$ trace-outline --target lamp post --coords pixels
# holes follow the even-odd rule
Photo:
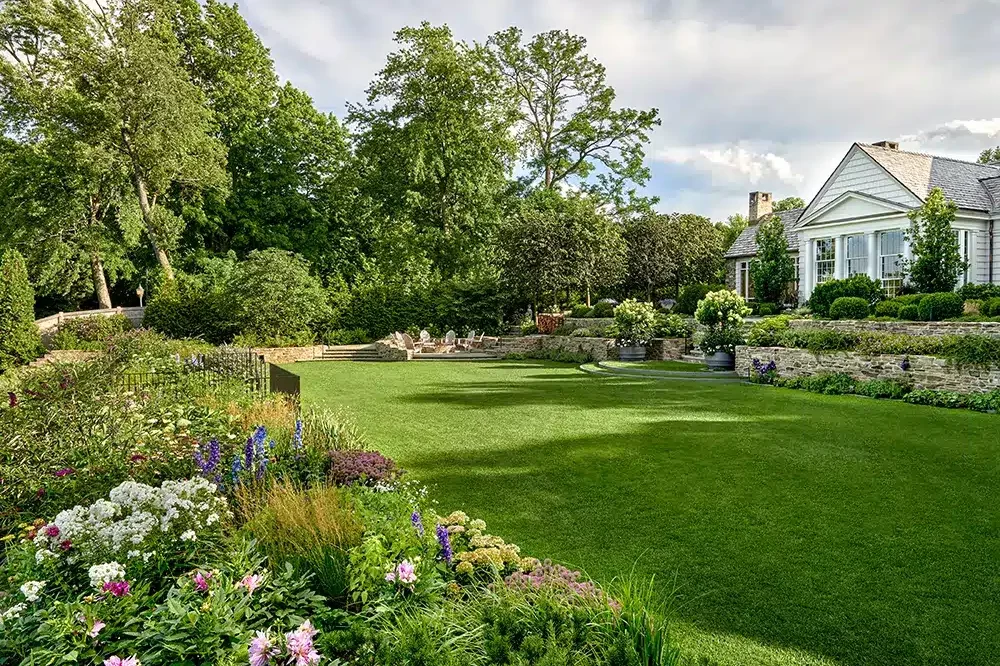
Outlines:
[[[136,293],[139,299],[140,303],[140,307],[143,307],[143,302],[144,290],[141,284],[140,285],[136,290]]]

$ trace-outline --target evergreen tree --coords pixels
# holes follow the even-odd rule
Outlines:
[[[0,261],[0,371],[28,362],[36,358],[41,345],[38,329],[34,322],[34,296],[23,257],[16,250],[7,250]]]
[[[759,224],[755,237],[757,246],[757,257],[750,262],[750,273],[756,295],[761,302],[781,304],[788,285],[795,277],[795,265],[788,253],[788,245],[784,233],[784,226],[779,217],[773,216]]]
[[[946,200],[941,188],[934,188],[928,195],[923,205],[918,209],[910,212],[911,227],[908,233],[913,259],[905,265],[905,269],[911,281],[920,292],[928,293],[952,291],[956,286],[959,274],[968,266],[962,259],[957,237],[951,225],[956,218],[957,206],[953,201]]]

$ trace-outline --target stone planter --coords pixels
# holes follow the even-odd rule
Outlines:
[[[709,370],[716,371],[732,371],[735,367],[735,359],[734,355],[720,351],[705,357],[706,364]]]
[[[646,358],[646,346],[630,346],[628,347],[619,347],[619,360],[624,361],[644,361]]]

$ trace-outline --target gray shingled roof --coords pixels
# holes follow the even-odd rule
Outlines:
[[[990,211],[995,208],[989,189],[980,181],[1000,176],[1000,167],[906,151],[892,149],[866,144],[857,145],[921,199],[925,198],[931,189],[938,187],[961,208],[975,210]]]
[[[755,237],[758,223],[764,219],[775,216],[780,218],[784,226],[784,232],[790,251],[797,251],[799,246],[798,235],[795,227],[805,208],[797,208],[766,216],[743,231],[737,238],[724,257],[730,258],[754,256],[757,252]]]
[[[981,180],[981,182],[990,195],[992,202],[992,212],[1000,212],[1000,176],[995,177]]]

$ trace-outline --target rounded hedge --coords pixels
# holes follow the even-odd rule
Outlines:
[[[918,306],[919,318],[924,321],[939,321],[962,316],[964,308],[964,299],[959,294],[952,292],[941,292],[927,295],[920,302]]]
[[[697,308],[699,302],[709,293],[726,289],[724,285],[711,285],[696,283],[683,287],[677,299],[677,301],[672,311],[681,314],[693,315]]]
[[[586,318],[591,310],[591,307],[584,304],[580,304],[573,307],[571,313],[571,318]]]
[[[915,321],[919,320],[919,309],[917,305],[911,305],[903,305],[899,310],[898,318],[905,320]]]
[[[886,317],[899,318],[903,304],[896,300],[887,300],[876,304],[875,311],[875,315],[879,317]]]
[[[830,316],[834,319],[862,319],[867,318],[870,312],[869,302],[864,298],[849,296],[836,298],[830,306]]]
[[[596,303],[586,316],[589,318],[610,318],[614,316],[615,306],[609,302],[603,301]]]
[[[757,305],[757,314],[761,316],[772,316],[777,314],[779,309],[777,305],[773,303],[764,302]]]
[[[833,302],[841,297],[856,297],[864,299],[871,306],[885,299],[885,293],[880,282],[872,279],[865,275],[857,275],[841,280],[831,280],[816,286],[809,300],[808,304],[814,313],[823,316],[828,316]]]
[[[1000,316],[1000,297],[994,297],[981,302],[979,310],[981,315],[988,316]]]

